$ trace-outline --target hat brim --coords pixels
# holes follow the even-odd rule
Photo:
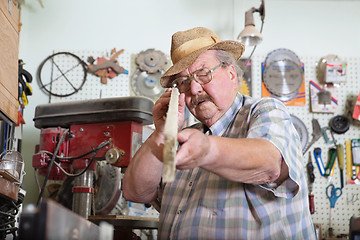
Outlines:
[[[239,60],[243,53],[245,48],[243,44],[239,42],[230,40],[225,40],[208,46],[197,50],[188,55],[180,60],[175,64],[168,69],[160,79],[160,83],[163,88],[170,88],[172,84],[171,77],[183,71],[193,64],[200,55],[207,50],[223,50],[228,52],[232,54],[235,60]]]

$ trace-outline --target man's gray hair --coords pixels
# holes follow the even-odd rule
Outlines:
[[[216,50],[216,54],[215,55],[217,59],[221,62],[225,62],[226,64],[230,64],[234,65],[237,75],[238,79],[239,86],[241,83],[241,82],[243,75],[243,71],[240,67],[238,63],[234,58],[232,54],[226,51],[222,50]]]

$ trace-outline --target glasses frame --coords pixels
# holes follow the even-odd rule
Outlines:
[[[194,80],[198,83],[198,84],[203,85],[207,84],[211,82],[213,78],[212,73],[217,69],[226,64],[225,62],[221,62],[221,63],[214,67],[215,68],[209,69],[206,67],[201,68],[193,72],[193,74],[187,78],[185,78],[182,82],[188,81],[189,83],[188,88],[184,91],[180,91],[179,86],[177,80],[179,78],[177,78],[172,82],[172,86],[176,86],[179,90],[180,93],[184,93],[190,90],[191,86],[191,81]],[[197,76],[197,73],[203,70],[205,69],[209,70],[210,75],[210,79],[208,82],[204,83],[199,82],[196,76]]]

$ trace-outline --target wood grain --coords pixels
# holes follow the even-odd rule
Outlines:
[[[174,181],[175,177],[176,164],[175,160],[177,148],[177,144],[178,122],[178,111],[179,93],[178,89],[174,87],[172,90],[171,97],[165,123],[165,128],[164,133],[165,137],[165,141],[163,153],[163,172],[162,177],[163,182],[170,182]]]

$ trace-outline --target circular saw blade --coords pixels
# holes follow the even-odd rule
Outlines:
[[[296,116],[290,113],[291,119],[295,128],[299,135],[302,148],[303,152],[306,147],[308,143],[309,139],[309,135],[305,124],[304,124],[302,120]]]
[[[159,72],[164,70],[165,66],[167,63],[167,59],[164,53],[158,50],[150,49],[148,49],[148,50],[140,52],[136,58],[135,61],[141,71],[145,71],[148,73],[154,73]]]
[[[132,89],[136,95],[141,96],[145,96],[150,98],[154,100],[158,99],[165,90],[161,85],[160,83],[160,79],[163,73],[159,72],[153,73],[148,73],[144,71],[140,71],[138,68],[134,73],[132,77],[131,82]]]
[[[301,67],[295,62],[291,60],[287,59],[280,60],[275,60],[266,65],[264,70],[263,77],[263,81],[265,86],[272,95],[279,99],[283,101],[287,101],[293,98],[298,92],[302,85],[303,81],[303,71]]]
[[[267,65],[274,61],[276,61],[286,59],[290,60],[296,63],[300,66],[301,66],[301,62],[298,56],[292,51],[288,49],[284,48],[280,48],[272,51],[268,54],[265,60],[265,65]]]

